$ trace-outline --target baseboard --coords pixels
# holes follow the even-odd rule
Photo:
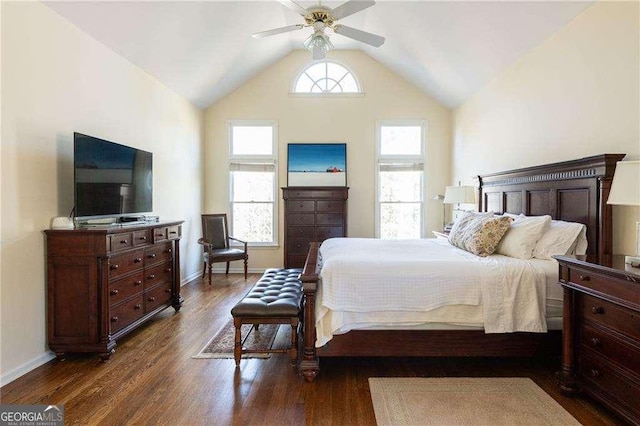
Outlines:
[[[35,369],[45,364],[55,358],[55,354],[51,351],[47,351],[28,362],[9,371],[0,375],[0,387],[4,386],[9,383],[13,381]]]
[[[181,280],[181,287],[185,285],[198,278],[200,278],[202,273],[201,270],[199,271],[194,273],[189,276],[187,276]]]
[[[248,273],[251,273],[260,274],[264,273],[267,268],[248,268]],[[242,268],[230,268],[228,273],[239,274],[244,274],[244,269]],[[223,274],[226,272],[226,268],[223,266],[222,268],[218,268],[214,267],[213,269],[213,273],[219,273]],[[202,273],[201,270],[200,273]]]

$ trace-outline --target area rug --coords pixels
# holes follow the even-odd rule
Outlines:
[[[503,425],[581,425],[570,414],[531,380],[527,378],[369,378],[369,382],[376,420],[379,426],[392,425]]]
[[[234,358],[235,327],[231,319],[225,326],[214,335],[198,354],[191,357],[194,358],[203,358],[207,359],[214,358]],[[247,348],[256,349],[267,349],[271,348],[278,333],[279,324],[263,324],[259,326],[258,330],[255,330],[251,324],[246,324],[241,327],[243,340],[248,334],[243,346]],[[270,354],[265,353],[242,354],[242,358],[268,358]]]

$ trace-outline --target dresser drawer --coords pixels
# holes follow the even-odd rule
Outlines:
[[[287,214],[288,225],[294,225],[292,226],[301,225],[314,225],[315,221],[315,215],[312,213],[299,213],[295,214]]]
[[[171,283],[164,283],[145,292],[144,296],[145,304],[145,313],[151,312],[151,311],[159,306],[168,304],[171,298]]]
[[[169,261],[168,263],[162,264],[148,268],[145,268],[144,279],[144,288],[147,289],[152,287],[161,282],[166,281],[170,282],[172,278],[172,265]]]
[[[315,207],[313,200],[288,200],[287,203],[287,210],[290,212],[313,212]]]
[[[136,231],[132,233],[132,238],[133,246],[136,247],[146,245],[150,243],[151,241],[150,234],[151,236],[150,230],[143,230],[139,231]]]
[[[640,414],[640,406],[637,401],[640,401],[640,382],[635,378],[621,375],[615,372],[615,368],[611,364],[596,356],[585,355],[581,359],[579,365],[579,372],[583,379],[583,383],[585,390],[597,398],[605,401],[619,409],[623,407],[622,414],[630,414],[637,419]]]
[[[581,295],[581,314],[583,319],[588,322],[602,325],[615,330],[633,339],[640,339],[640,314],[628,309],[589,295]]]
[[[300,254],[289,254],[287,257],[287,261],[285,267],[290,268],[300,268],[304,267],[307,255],[305,253],[304,255]]]
[[[316,221],[317,225],[343,225],[343,218],[342,214],[338,213],[318,213],[316,216]]]
[[[326,227],[316,227],[316,241],[323,241],[329,238],[344,237],[344,228],[340,226],[338,227]]]
[[[316,210],[319,212],[336,212],[341,213],[344,208],[344,202],[341,200],[318,200],[316,203]]]
[[[145,265],[152,265],[157,263],[161,263],[169,261],[172,259],[173,244],[170,242],[162,244],[157,244],[151,247],[146,248],[144,252]]]
[[[611,333],[585,325],[583,325],[580,334],[580,342],[582,350],[586,349],[592,351],[596,354],[606,357],[629,370],[634,372],[640,376],[640,348],[619,338],[614,337]]]
[[[346,199],[346,189],[299,189],[295,190],[287,189],[284,192],[285,199],[307,198],[308,199]]]
[[[289,226],[287,229],[287,238],[302,238],[313,239],[315,235],[315,228],[312,226]]]
[[[140,295],[124,303],[111,308],[110,311],[110,321],[111,333],[115,333],[143,316],[144,312],[144,305],[143,296],[141,293]]]
[[[175,226],[161,227],[157,227],[152,230],[153,234],[153,239],[154,243],[162,242],[162,241],[178,239],[180,238],[180,225],[173,225]]]
[[[140,271],[134,275],[119,279],[109,283],[109,305],[111,306],[120,302],[137,293],[143,292],[143,272]]]
[[[307,255],[309,248],[309,244],[315,239],[289,239],[287,243],[287,248],[289,253],[294,254],[298,254]]]
[[[640,309],[640,297],[639,284],[622,278],[616,278],[607,276],[579,268],[571,268],[569,271],[569,280],[575,285],[604,294],[611,300],[622,300],[627,303]]]
[[[131,248],[133,247],[133,233],[120,233],[118,234],[107,235],[107,243],[108,251],[113,252],[119,251]]]
[[[137,250],[118,255],[112,256],[109,260],[109,279],[110,281],[142,268],[143,264],[143,250]]]

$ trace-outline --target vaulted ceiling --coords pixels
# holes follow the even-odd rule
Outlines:
[[[303,22],[301,16],[277,2],[265,1],[97,1],[45,2],[48,6],[94,38],[153,76],[200,108],[206,108],[233,91],[262,70],[289,54],[292,50],[303,48],[303,41],[312,32],[310,28],[261,39],[251,38],[252,33]],[[379,0],[375,5],[341,20],[343,24],[386,37],[384,45],[374,48],[328,31],[336,49],[360,49],[448,107],[453,108],[461,104],[508,66],[549,38],[592,4],[594,1],[407,1]],[[342,1],[325,1],[323,5],[333,8],[341,5]],[[299,5],[306,8],[318,3],[299,0]]]

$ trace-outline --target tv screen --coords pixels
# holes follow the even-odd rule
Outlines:
[[[152,212],[152,153],[78,133],[74,133],[74,183],[75,217],[122,216]]]

